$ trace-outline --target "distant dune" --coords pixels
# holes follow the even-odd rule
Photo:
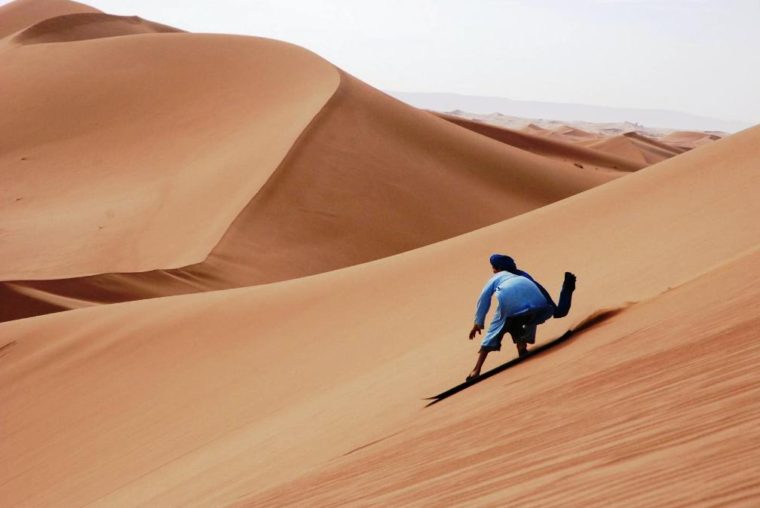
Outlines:
[[[189,34],[134,17],[110,16],[73,2],[22,0],[0,7],[0,111],[0,321],[0,498],[2,506],[641,506],[757,505],[760,500],[760,381],[758,377],[760,272],[760,125],[729,136],[684,131],[654,136],[572,125],[525,124],[520,130],[419,110],[381,93],[302,47],[255,37]],[[572,328],[581,328],[566,341],[426,409],[427,398],[460,383],[474,362],[477,344],[467,340],[476,297],[492,273],[487,257],[496,251],[510,254],[556,296],[566,269],[579,276],[570,316],[540,326],[536,346],[546,345]],[[488,357],[487,370],[515,358],[507,338],[503,350]]]
[[[649,164],[640,162],[638,157],[628,158],[600,150],[596,150],[573,144],[569,138],[574,136],[585,141],[597,142],[600,138],[589,133],[578,136],[579,130],[560,131],[553,137],[548,134],[552,132],[533,125],[526,127],[522,132],[450,115],[438,114],[443,118],[456,124],[484,135],[516,147],[553,158],[587,164],[593,167],[629,171],[634,171],[642,168]]]
[[[587,105],[514,100],[501,97],[474,96],[445,93],[421,93],[393,91],[389,93],[400,100],[416,107],[441,112],[461,110],[476,114],[499,113],[523,118],[574,121],[583,121],[599,123],[610,122],[633,122],[653,127],[689,130],[706,130],[736,132],[749,127],[750,123],[703,117],[679,112],[650,109],[616,108]]]
[[[720,139],[719,135],[713,133],[699,132],[680,131],[671,133],[664,137],[662,141],[674,146],[682,147],[686,149],[695,148],[715,140]]]
[[[639,162],[644,165],[648,165],[656,163],[684,152],[685,150],[669,146],[665,144],[638,134],[632,132],[593,142],[587,145],[589,148]]]

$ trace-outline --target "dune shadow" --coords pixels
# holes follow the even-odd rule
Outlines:
[[[474,380],[462,383],[451,388],[432,397],[425,399],[431,401],[424,407],[428,407],[500,373],[505,371],[546,352],[552,349],[556,349],[578,335],[580,333],[596,326],[622,312],[628,306],[625,306],[613,309],[606,309],[594,312],[589,316],[581,321],[577,326],[567,331],[561,336],[531,350],[525,356],[513,359],[482,374]]]

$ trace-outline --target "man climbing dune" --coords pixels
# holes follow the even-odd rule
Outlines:
[[[465,380],[470,381],[477,377],[488,354],[492,351],[500,350],[503,336],[509,332],[521,358],[527,354],[527,344],[534,344],[537,326],[552,318],[561,318],[568,314],[571,304],[576,278],[572,273],[566,272],[559,303],[555,304],[548,292],[526,272],[519,270],[511,257],[495,253],[489,259],[495,275],[485,284],[477,303],[474,326],[469,334],[470,341],[484,329],[485,318],[490,306],[492,295],[496,295],[498,306],[487,332],[481,343],[477,363]]]

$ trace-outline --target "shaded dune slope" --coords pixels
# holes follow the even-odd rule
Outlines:
[[[145,20],[135,16],[116,16],[103,13],[77,13],[53,17],[40,22],[14,35],[13,42],[20,44],[33,44],[57,42],[67,42],[92,39],[149,33],[160,33],[183,32],[182,30]]]
[[[46,19],[69,14],[82,13],[102,13],[97,9],[80,3],[67,0],[16,0],[7,4],[0,6],[0,38],[3,38]]]
[[[283,159],[299,135],[334,92],[340,80],[337,69],[311,52],[282,42],[248,37],[163,33],[104,38],[58,44],[0,44],[0,80],[10,93],[0,95],[0,158],[4,184],[0,189],[3,242],[0,246],[0,280],[54,279],[108,272],[130,272],[184,266],[202,261]]]
[[[522,492],[553,499],[557,488],[541,489],[555,481],[570,482],[579,500],[593,500],[607,492],[620,496],[619,484],[595,481],[596,490],[580,488],[598,477],[615,478],[615,459],[639,493],[648,491],[652,459],[656,470],[687,471],[694,498],[707,499],[717,476],[723,487],[747,484],[748,476],[728,474],[751,461],[758,427],[749,382],[758,346],[746,333],[757,318],[746,311],[756,297],[760,202],[753,198],[760,183],[755,163],[760,153],[760,127],[752,129],[507,221],[419,249],[358,266],[270,285],[103,306],[0,324],[3,351],[0,390],[6,438],[0,442],[0,455],[11,459],[0,472],[0,495],[11,504],[119,504],[220,505],[261,493],[250,501],[278,504],[278,487],[312,471],[299,485],[317,500],[330,498],[314,480],[324,467],[328,478],[347,467],[339,458],[352,450],[401,432],[376,456],[371,445],[356,453],[355,478],[382,504],[383,482],[375,475],[387,470],[397,501],[407,486],[424,500],[437,496],[416,480],[440,481],[447,454],[455,461],[444,498],[453,484],[466,485],[473,470],[455,466],[492,467],[514,438],[504,437],[511,426],[530,425],[542,439],[513,443],[525,453],[510,453],[508,472],[536,470]],[[580,276],[575,306],[568,319],[543,326],[538,341],[543,342],[598,310],[661,297],[643,310],[628,309],[549,355],[434,407],[433,420],[422,419],[423,398],[461,381],[477,347],[464,339],[477,293],[490,274],[486,258],[493,251],[507,251],[555,294],[565,268]],[[467,426],[468,418],[507,422],[476,450]],[[511,479],[484,486],[477,492],[462,487],[459,499],[475,499],[515,485]],[[681,409],[684,415],[652,427],[647,417]],[[715,348],[725,353],[722,365],[702,363]],[[657,493],[667,496],[681,493],[682,479],[670,491],[657,482]],[[703,391],[704,397],[685,401],[682,386]],[[404,449],[405,438],[416,434],[431,440]],[[607,425],[630,425],[626,442]],[[568,419],[556,414],[579,405],[587,409]],[[635,461],[636,449],[662,453]],[[385,468],[395,465],[408,473],[405,480]],[[486,369],[510,355],[492,355]],[[711,386],[703,375],[719,368]],[[710,463],[730,468],[718,476]],[[582,454],[567,464],[565,452]],[[432,436],[419,427],[427,420],[431,426]],[[568,420],[562,435],[551,431]],[[736,457],[730,463],[714,454]],[[599,416],[599,408],[615,408]],[[339,481],[335,493],[346,492]]]
[[[522,132],[450,115],[437,114],[446,120],[489,137],[527,151],[562,160],[587,164],[592,166],[629,171],[634,171],[646,166],[637,158],[632,160],[625,157],[618,157],[614,154],[610,154],[569,143],[548,138],[539,134],[531,134],[535,132],[546,131],[540,127],[529,125]]]
[[[622,173],[611,171],[590,171],[514,148],[461,128],[425,112],[407,106],[344,73],[339,87],[289,152],[285,160],[247,204],[203,262],[172,270],[154,270],[144,273],[116,273],[62,280],[6,282],[0,290],[8,303],[0,315],[5,320],[89,305],[266,283],[323,272],[392,255],[470,231],[557,201],[616,178]]]

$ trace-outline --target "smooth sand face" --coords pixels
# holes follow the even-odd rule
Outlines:
[[[670,134],[662,138],[664,142],[674,146],[682,147],[687,149],[694,148],[707,144],[720,138],[720,136],[716,134],[702,132],[684,131],[679,131]]]
[[[259,287],[129,303],[63,313],[0,325],[0,336],[7,345],[0,385],[9,438],[3,442],[3,456],[14,457],[10,470],[32,472],[5,478],[3,497],[14,502],[82,504],[96,499],[102,504],[224,504],[269,489],[328,464],[353,449],[397,432],[414,434],[424,414],[421,399],[458,382],[470,366],[476,346],[465,340],[474,300],[488,274],[487,254],[505,250],[556,293],[563,269],[573,269],[581,280],[572,316],[544,327],[539,340],[549,339],[594,311],[667,296],[667,291],[757,248],[757,205],[750,199],[759,183],[755,166],[760,129],[755,128],[582,194],[491,227],[390,258],[313,277]],[[616,370],[605,369],[623,360],[631,346],[641,355],[656,355],[660,347],[687,348],[694,335],[710,343],[716,317],[725,315],[720,305],[704,314],[697,309],[712,307],[704,292],[688,290],[634,319],[593,331],[594,353],[610,363],[583,362],[581,372],[563,374],[579,381],[585,376],[596,376],[598,385],[624,391]],[[737,263],[729,284],[720,273],[706,281],[722,295],[740,293],[736,322],[741,330],[746,298],[755,298],[756,256]],[[581,334],[558,359],[551,354],[511,373],[550,392],[557,365],[583,355],[585,340]],[[487,385],[500,395],[478,400],[482,417],[519,418],[520,407],[503,388],[504,376]],[[575,402],[591,409],[612,400],[608,391],[577,391]],[[703,485],[702,495],[709,496],[708,477],[713,474],[699,455],[690,484]],[[548,433],[557,419],[552,412],[537,410],[523,416]],[[652,396],[629,406],[621,403],[614,414],[633,417],[658,400]],[[667,364],[694,383],[688,358],[669,353]],[[581,432],[568,432],[564,450],[571,452],[588,446]],[[414,453],[405,464],[410,476],[431,474]],[[536,453],[510,456],[515,468],[529,467]],[[657,459],[673,467],[683,462],[679,453],[666,453]],[[648,339],[640,346],[621,340],[636,330]],[[646,446],[656,428],[633,434],[636,443]],[[706,400],[692,408],[694,419],[714,407]],[[518,495],[507,487],[490,486],[485,494]],[[634,376],[629,382],[644,392],[652,387]],[[449,444],[453,453],[465,453],[469,443]],[[680,436],[661,433],[661,439],[676,446]],[[745,416],[729,409],[726,417],[740,423]],[[431,440],[430,459],[443,453]],[[620,441],[618,434],[606,434],[610,446]],[[489,360],[488,367],[509,356],[508,352]],[[605,434],[601,428],[594,444],[602,447]],[[553,461],[551,445],[540,456]],[[667,383],[667,370],[653,370]],[[624,466],[642,472],[635,460]],[[46,421],[55,414],[55,433]],[[677,325],[667,317],[677,311]]]
[[[16,0],[0,7],[0,38],[4,38],[39,22],[58,16],[80,13],[101,13],[98,9],[79,3],[66,0]]]
[[[408,505],[593,506],[753,505],[757,499],[758,413],[755,402],[760,395],[755,368],[760,349],[755,332],[760,326],[757,314],[746,311],[759,294],[747,274],[759,275],[760,255],[756,252],[645,303],[633,306],[564,345],[412,416],[407,425],[367,441],[296,479],[256,493],[234,506],[308,505],[313,506]]]
[[[145,273],[106,273],[94,277],[4,283],[0,290],[8,304],[0,311],[0,319],[9,320],[88,305],[260,284],[306,276],[382,258],[439,241],[524,213],[622,176],[619,171],[579,167],[572,159],[560,160],[541,151],[546,142],[515,147],[476,134],[401,103],[343,73],[339,87],[273,173],[269,166],[254,163],[227,172],[210,171],[208,156],[192,163],[208,177],[207,185],[189,201],[169,201],[159,210],[152,209],[150,217],[170,239],[184,230],[191,234],[203,234],[199,224],[188,220],[206,210],[202,225],[225,234],[201,262],[172,270],[151,270]],[[130,216],[107,218],[92,235],[104,244],[99,249],[129,248],[108,258],[99,250],[75,251],[76,259],[106,272],[116,271],[120,255],[135,264],[135,253],[122,234],[113,237],[114,220],[135,221],[132,211]],[[259,114],[244,127],[249,136],[264,136],[264,140],[236,144],[220,135],[212,138],[222,144],[213,152],[235,160],[261,159],[261,144],[276,137],[269,129],[272,120]],[[242,187],[266,178],[266,184],[253,196],[231,224],[222,212],[236,177]],[[188,256],[182,243],[164,241],[149,246],[150,260],[156,263]],[[151,189],[157,176],[151,166],[144,167],[128,159],[131,188]],[[19,270],[4,277],[23,279],[39,272],[38,257],[28,255],[7,265]],[[93,205],[109,210],[114,199],[120,198],[118,186],[87,196]],[[40,253],[39,237],[16,238],[15,252]],[[196,185],[197,173],[176,168],[171,186]],[[172,132],[155,153],[180,142],[171,153],[180,158],[189,147]],[[266,102],[273,115],[293,114],[294,101]],[[61,279],[71,273],[72,265],[62,265],[56,256],[57,265],[49,268],[47,278]],[[26,187],[38,194],[51,180],[43,172]],[[250,42],[273,54],[291,47],[255,40]],[[116,158],[124,147],[114,139],[108,151]],[[219,130],[218,115],[211,115],[207,127]],[[170,35],[180,48],[190,35]],[[230,121],[246,121],[237,109],[230,112]],[[19,171],[28,167],[29,160],[14,162]],[[584,150],[562,145],[558,153]],[[142,243],[145,230],[132,230]],[[72,192],[86,187],[77,180]],[[92,164],[93,172],[102,170],[99,162]],[[160,40],[153,36],[146,40],[155,45]],[[109,39],[99,39],[91,44],[106,44]],[[80,137],[70,142],[71,147],[80,143]],[[167,229],[173,219],[177,230]],[[287,65],[302,65],[298,58]],[[150,111],[149,119],[162,119]],[[151,204],[164,198],[158,193]],[[39,212],[41,207],[36,205],[29,212]],[[256,171],[232,172],[255,167]]]
[[[618,156],[619,157],[638,162],[643,166],[647,166],[664,160],[684,152],[684,149],[670,146],[666,144],[635,133],[626,133],[628,134],[614,136],[609,138],[592,142],[586,146],[591,149]]]
[[[456,124],[484,135],[519,148],[560,160],[568,161],[595,169],[603,168],[626,171],[634,171],[649,165],[638,156],[631,157],[626,153],[617,153],[613,151],[596,150],[563,140],[551,139],[545,135],[547,131],[535,125],[529,125],[522,132],[481,122],[444,114],[438,114],[443,118]],[[598,139],[593,136],[591,143],[597,143]]]
[[[152,33],[170,33],[183,31],[167,26],[145,20],[138,17],[116,16],[95,12],[97,13],[74,13],[46,19],[14,35],[11,39],[13,43],[25,45],[59,42],[65,42],[91,40],[101,38]]]
[[[149,34],[52,44],[19,45],[11,42],[0,46],[1,80],[13,93],[0,96],[0,129],[10,134],[0,140],[0,160],[7,183],[0,191],[4,228],[0,275],[3,280],[54,279],[107,272],[139,271],[182,266],[202,261],[286,155],[294,141],[337,88],[340,77],[333,66],[301,48],[274,41],[244,37],[185,34]]]
[[[1,303],[20,302],[37,313],[91,305],[84,309],[0,323],[0,500],[9,506],[387,505],[657,504],[755,502],[758,494],[757,327],[760,221],[759,126],[631,173],[577,167],[562,155],[605,156],[597,151],[574,151],[527,137],[494,140],[424,112],[404,107],[306,51],[279,42],[251,38],[165,33],[102,37],[108,31],[89,23],[62,24],[68,42],[22,44],[10,37],[0,42],[1,80],[18,92],[16,102],[0,96],[4,137],[0,139]],[[486,260],[492,252],[508,253],[556,295],[565,269],[579,275],[571,316],[541,327],[541,344],[603,310],[621,310],[560,347],[425,410],[423,399],[460,382],[473,364],[477,344],[466,341],[476,297],[491,272]],[[509,342],[485,364],[489,369],[514,355]],[[1,12],[33,7],[34,2],[16,2]],[[107,305],[101,303],[148,296],[159,298]],[[557,135],[589,138],[570,127]],[[103,17],[117,33],[128,25]],[[58,2],[50,17],[68,14]],[[534,154],[516,146],[531,141]]]

